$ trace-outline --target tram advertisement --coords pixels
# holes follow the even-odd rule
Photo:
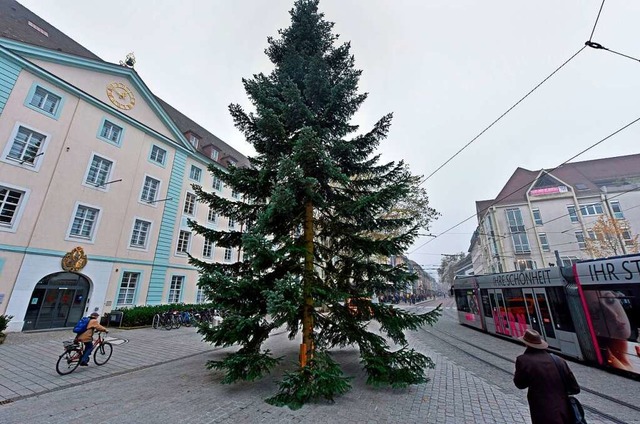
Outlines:
[[[575,265],[575,273],[577,281],[581,289],[581,296],[593,340],[597,348],[599,363],[615,368],[640,374],[640,256],[629,256],[582,262]]]

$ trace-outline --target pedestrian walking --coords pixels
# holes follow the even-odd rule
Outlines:
[[[573,417],[568,398],[568,394],[579,394],[580,388],[566,361],[556,356],[555,360],[547,350],[548,343],[542,339],[539,333],[528,328],[524,335],[519,338],[527,347],[524,353],[517,357],[514,377],[513,381],[516,387],[520,389],[528,388],[527,398],[529,405],[532,424],[573,424]]]

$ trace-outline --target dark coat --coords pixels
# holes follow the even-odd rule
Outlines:
[[[551,356],[546,350],[536,349],[528,347],[524,353],[517,358],[513,383],[520,389],[528,388],[527,396],[533,424],[573,424],[567,393],[577,394],[581,390],[573,374],[565,361],[561,358],[557,357],[561,369],[564,373],[567,386],[567,390],[565,390],[561,376]]]

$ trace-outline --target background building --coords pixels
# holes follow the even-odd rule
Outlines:
[[[73,326],[78,319],[90,311],[107,312],[115,307],[178,302],[193,303],[205,301],[197,285],[198,273],[188,262],[187,253],[212,261],[234,261],[239,255],[230,249],[220,249],[191,234],[186,221],[191,218],[218,228],[236,228],[236,222],[213,214],[195,198],[191,185],[196,183],[221,196],[232,198],[236,196],[207,172],[207,166],[247,165],[247,158],[153,94],[135,70],[135,57],[129,56],[118,65],[104,61],[13,0],[0,0],[0,312],[14,316],[8,331],[15,331]]]
[[[554,251],[558,251],[562,265],[569,265],[578,260],[600,256],[609,256],[638,252],[638,231],[640,227],[640,154],[609,158],[564,164],[558,169],[531,171],[518,167],[495,199],[476,202],[478,227],[471,240],[470,252],[472,257],[474,274],[481,274],[547,267],[558,263]],[[615,230],[602,230],[602,225],[607,225]]]

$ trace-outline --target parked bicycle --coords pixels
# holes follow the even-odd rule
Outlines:
[[[84,343],[74,341],[63,341],[64,351],[59,357],[56,366],[57,373],[61,375],[67,375],[74,371],[79,365],[84,352]],[[104,340],[101,332],[97,332],[98,336],[94,342],[93,355],[94,363],[99,366],[106,364],[112,354],[113,348],[110,342]]]

